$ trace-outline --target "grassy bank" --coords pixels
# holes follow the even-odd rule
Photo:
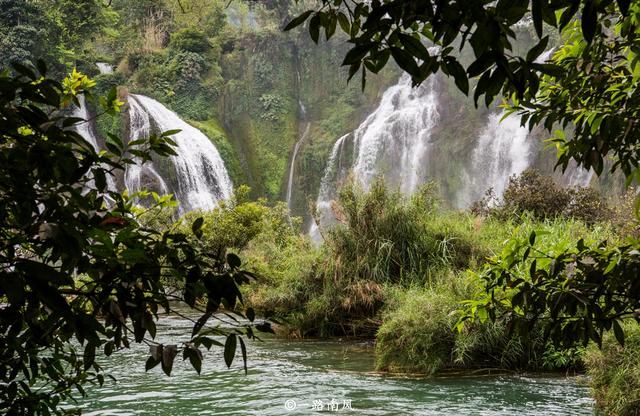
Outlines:
[[[536,191],[546,196],[553,192],[563,192],[565,206],[558,205],[559,198],[546,198],[554,204],[552,211],[541,205],[540,198],[526,199],[533,195],[528,186],[545,186],[534,174],[511,183],[510,198],[498,204],[475,207],[477,211],[451,211],[439,205],[437,189],[429,184],[410,197],[389,190],[379,180],[366,192],[350,182],[343,187],[333,208],[338,225],[324,233],[324,245],[316,248],[301,231],[301,219],[290,218],[285,204],[247,200],[248,190],[241,188],[234,200],[209,213],[191,213],[185,225],[201,214],[204,218],[202,243],[212,251],[231,251],[239,254],[245,264],[260,278],[253,284],[242,288],[245,302],[264,314],[280,317],[278,329],[284,336],[297,337],[355,336],[376,339],[376,365],[379,370],[432,375],[446,370],[493,369],[521,371],[587,371],[591,374],[596,399],[601,407],[613,415],[634,408],[636,401],[627,391],[639,391],[638,365],[634,361],[640,346],[637,327],[629,323],[627,346],[622,350],[607,336],[602,350],[592,347],[559,348],[547,342],[541,329],[535,327],[526,334],[511,333],[506,321],[468,322],[455,330],[462,302],[485,293],[480,276],[488,258],[500,254],[509,239],[526,237],[535,229],[542,247],[552,249],[574,245],[581,237],[587,244],[606,240],[616,245],[628,234],[635,235],[638,222],[608,207],[621,207],[629,203],[629,198],[607,204],[595,194],[574,191],[566,192],[558,188]],[[571,200],[574,195],[587,199],[589,210],[579,211]]]

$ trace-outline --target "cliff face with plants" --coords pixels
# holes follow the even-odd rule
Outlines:
[[[392,178],[414,173],[416,185],[432,180],[438,183],[442,197],[453,207],[467,207],[491,186],[500,195],[509,175],[519,173],[528,166],[550,173],[555,160],[554,149],[545,149],[542,141],[551,134],[538,130],[528,135],[513,118],[500,123],[501,108],[476,107],[454,87],[453,80],[441,75],[430,80],[429,92],[421,95],[400,78],[400,71],[391,67],[369,80],[363,93],[358,80],[348,83],[346,70],[340,66],[349,45],[340,37],[315,45],[303,28],[283,33],[283,24],[306,7],[303,1],[229,2],[214,0],[155,1],[145,0],[132,5],[123,0],[114,0],[107,6],[97,1],[78,7],[66,0],[51,6],[39,1],[3,0],[2,33],[11,53],[0,54],[0,61],[25,60],[41,54],[33,44],[23,41],[18,29],[11,26],[12,21],[46,44],[46,57],[54,69],[61,72],[74,66],[95,77],[102,91],[118,85],[123,99],[130,93],[146,95],[162,103],[205,134],[217,148],[235,187],[245,183],[251,187],[252,197],[286,201],[293,214],[309,218],[310,205],[316,202],[335,142],[345,134],[352,133],[340,156],[345,171],[363,169],[363,149],[377,157],[367,162],[367,174]],[[97,118],[98,137],[119,128],[127,138],[131,132],[130,117],[126,113],[121,119]],[[555,177],[564,184],[585,185],[591,181],[587,172],[571,172]],[[518,28],[523,49],[533,42],[532,29],[525,24]],[[160,176],[175,184],[175,172],[159,165]],[[413,161],[389,158],[401,150],[413,154]],[[421,118],[431,117],[429,125],[414,131]],[[335,194],[340,180],[324,185]],[[405,118],[417,107],[425,107],[414,114],[417,119]],[[613,180],[605,179],[606,189],[612,189]],[[412,148],[406,140],[419,142]],[[462,50],[462,60],[470,52]]]

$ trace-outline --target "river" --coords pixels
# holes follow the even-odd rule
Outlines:
[[[542,376],[498,376],[443,378],[398,377],[379,374],[373,371],[373,348],[366,343],[331,341],[288,341],[269,336],[261,342],[248,341],[248,375],[244,374],[239,353],[231,369],[227,369],[223,362],[221,349],[214,346],[206,356],[200,376],[178,355],[171,377],[166,377],[158,367],[148,372],[143,371],[149,348],[136,344],[132,349],[117,352],[102,362],[106,370],[116,377],[117,383],[107,380],[102,387],[87,387],[88,397],[78,402],[85,415],[288,415],[320,414],[325,413],[368,415],[590,415],[594,412],[588,389],[571,378]],[[158,324],[159,341],[184,340],[191,330],[191,322],[178,318],[162,318]]]

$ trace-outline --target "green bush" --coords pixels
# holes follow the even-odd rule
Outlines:
[[[534,169],[528,169],[519,175],[511,177],[501,199],[497,198],[490,189],[484,198],[474,203],[471,208],[471,212],[482,215],[493,215],[503,219],[516,218],[525,213],[531,214],[535,218],[539,220],[555,218],[574,218],[590,224],[605,220],[609,217],[609,210],[606,204],[597,191],[591,188],[564,188],[558,185],[551,176],[544,175]]]
[[[203,31],[193,28],[184,28],[172,33],[169,45],[170,48],[179,51],[183,51],[192,52],[198,54],[202,54],[207,52],[212,48],[206,35]]]

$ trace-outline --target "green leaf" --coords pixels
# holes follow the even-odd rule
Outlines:
[[[224,360],[227,367],[230,367],[232,363],[235,356],[236,349],[237,343],[237,334],[231,334],[227,336],[224,348]]]
[[[283,30],[285,31],[289,31],[305,22],[310,15],[315,11],[313,10],[308,10],[306,11],[295,18],[288,23]]]
[[[181,132],[183,130],[179,129],[174,129],[172,130],[168,130],[161,133],[161,137],[167,137],[172,136]]]
[[[617,319],[613,319],[612,324],[613,328],[615,337],[619,344],[624,347],[625,343],[625,337],[624,332]]]
[[[160,360],[156,360],[154,357],[150,356],[147,360],[145,364],[145,371],[148,371],[156,366],[160,363]]]
[[[176,345],[165,345],[162,350],[162,368],[164,372],[167,376],[170,376],[175,358],[178,352]]]
[[[395,47],[390,47],[391,54],[398,65],[402,69],[406,72],[413,77],[420,77],[420,71],[418,66],[412,55],[403,49]]]
[[[445,61],[445,67],[447,72],[454,77],[455,83],[458,88],[466,95],[468,94],[469,90],[469,83],[466,72],[460,63],[454,58],[450,58]]]
[[[247,319],[251,322],[253,322],[255,318],[255,312],[253,308],[249,307],[246,311],[246,315]]]
[[[310,36],[315,43],[317,44],[319,39],[320,27],[321,22],[320,17],[320,15],[316,13],[310,20],[309,23],[309,32]]]
[[[344,13],[340,12],[338,14],[338,22],[343,32],[347,33],[348,35],[350,32],[350,23],[348,18]]]
[[[597,19],[597,15],[596,6],[594,0],[586,0],[584,6],[582,10],[581,23],[582,32],[585,39],[589,44],[592,41],[598,25]]]
[[[616,0],[616,1],[621,12],[624,16],[627,16],[628,14],[629,9],[631,1],[629,0]]]
[[[196,322],[192,331],[192,338],[196,336],[204,326],[208,320],[213,314],[208,312],[207,312],[199,318]]]
[[[245,375],[246,375],[248,371],[247,366],[247,352],[246,347],[244,341],[242,337],[238,337],[240,342],[242,356],[243,360],[243,364]]]
[[[83,360],[84,370],[86,371],[93,365],[95,361],[96,345],[93,343],[88,343],[85,348],[84,351],[83,356]]]
[[[341,65],[350,65],[359,64],[362,60],[369,52],[372,48],[373,44],[369,42],[360,44],[348,51]],[[359,65],[356,70],[359,69]]]
[[[197,238],[199,239],[202,237],[203,233],[202,227],[204,222],[204,218],[202,217],[198,217],[193,223],[191,229],[192,227],[192,231]]]
[[[232,253],[228,253],[227,256],[227,262],[232,269],[236,269],[240,267],[241,265],[241,261],[239,257],[236,254]]]
[[[201,374],[203,355],[199,349],[195,347],[188,347],[184,349],[183,356],[183,360],[188,358],[192,366],[198,374]]]
[[[545,36],[539,41],[537,45],[530,49],[527,54],[526,59],[527,62],[533,62],[546,50],[549,40],[549,36]]]
[[[430,56],[428,50],[419,40],[412,36],[402,33],[398,33],[398,38],[404,49],[412,55],[417,58],[421,60],[427,60]]]

